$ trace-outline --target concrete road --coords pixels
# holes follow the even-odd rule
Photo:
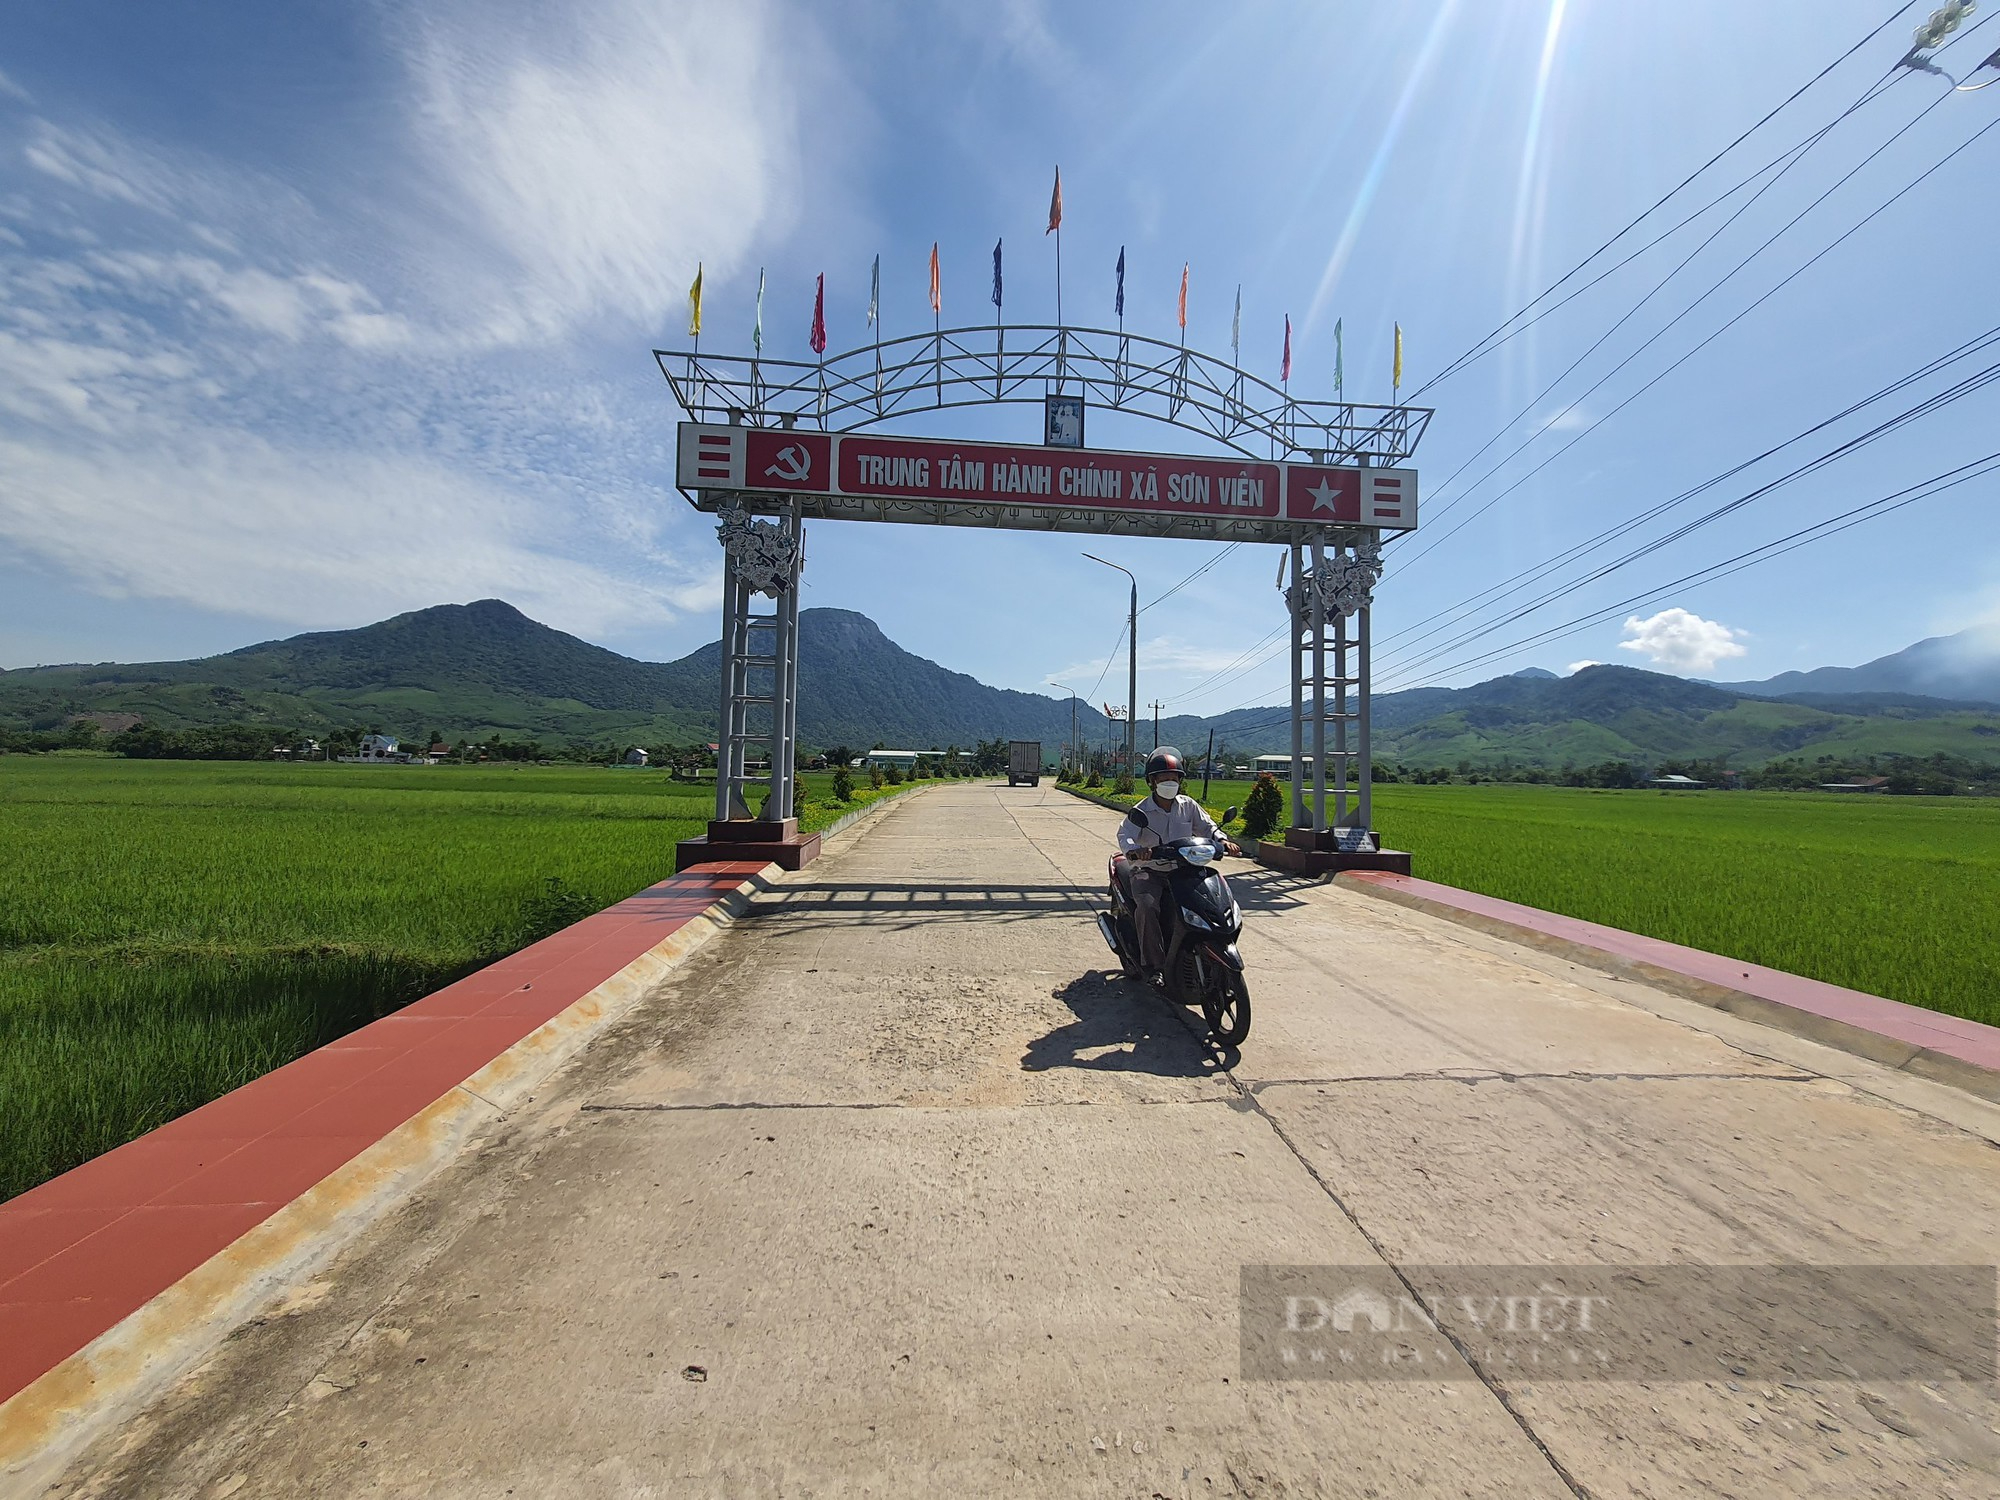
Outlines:
[[[1992,1262],[2000,1237],[2000,1111],[1949,1090],[1375,900],[1236,865],[1257,1018],[1239,1060],[1208,1052],[1191,1017],[1117,978],[1090,919],[1116,817],[1051,789],[948,786],[914,797],[783,885],[429,1188],[76,1467],[54,1494],[205,1497],[818,1495],[1981,1496],[2000,1494],[2000,1414],[1992,1387],[1953,1381],[1743,1380],[1702,1354],[1691,1379],[1648,1382],[1524,1378],[1484,1366],[1468,1344],[1424,1380],[1245,1380],[1237,1341],[1244,1265]]]

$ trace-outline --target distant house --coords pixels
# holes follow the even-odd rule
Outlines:
[[[1708,783],[1678,774],[1673,774],[1651,779],[1649,784],[1664,789],[1697,789],[1705,787]]]
[[[361,738],[357,754],[338,756],[339,762],[353,764],[399,765],[426,765],[434,763],[429,755],[418,755],[400,750],[397,737],[370,733]]]
[[[450,755],[451,747],[447,742],[439,741],[432,744],[429,748],[429,755],[435,758],[442,758]]]
[[[877,749],[870,752],[855,764],[868,765],[894,766],[906,770],[912,769],[920,759],[943,759],[945,753],[938,749],[917,750],[909,749]]]
[[[627,751],[623,758],[623,764],[630,767],[643,768],[649,764],[649,753],[644,749],[635,747]]]
[[[1888,776],[1873,776],[1844,782],[1819,784],[1820,789],[1841,792],[1885,792],[1890,782]]]
[[[1291,780],[1292,758],[1287,754],[1267,754],[1254,757],[1253,767],[1255,774],[1269,773],[1278,779],[1287,781]],[[1308,779],[1312,776],[1314,757],[1310,755],[1302,755],[1300,759],[1302,777]]]

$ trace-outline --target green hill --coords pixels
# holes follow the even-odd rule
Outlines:
[[[165,729],[248,721],[311,733],[373,725],[411,738],[435,729],[453,740],[495,734],[552,741],[690,742],[714,735],[718,648],[712,644],[668,664],[637,661],[542,625],[500,600],[428,608],[355,630],[309,633],[195,661],[0,670],[0,727],[52,730],[80,715],[137,717]],[[1564,677],[1520,673],[1460,689],[1426,688],[1377,696],[1373,729],[1378,757],[1418,765],[1586,765],[1608,760],[1721,759],[1745,767],[1788,756],[1950,755],[2000,763],[2000,709],[1892,691],[1767,696],[1609,664]],[[995,688],[902,649],[864,615],[834,608],[801,613],[800,732],[803,743],[929,747],[1001,738],[1034,738],[1053,748],[1071,736],[1069,699]],[[1285,709],[1261,706],[1210,718],[1180,716],[1161,720],[1160,739],[1198,753],[1212,729],[1234,759],[1285,748],[1289,738]],[[1111,725],[1087,705],[1077,714],[1086,743],[1105,744]],[[1142,744],[1152,744],[1152,725],[1141,723]]]

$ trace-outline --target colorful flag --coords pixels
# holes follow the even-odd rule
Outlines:
[[[1291,331],[1288,313],[1284,321],[1284,336],[1281,366],[1281,382],[1288,382],[1291,371]]]
[[[703,281],[703,270],[700,262],[698,262],[697,274],[690,287],[688,294],[690,312],[689,327],[689,335],[698,338],[701,332]]]
[[[993,278],[991,300],[997,311],[1002,307],[1002,241],[997,239],[993,254]]]
[[[1062,190],[1059,165],[1056,170],[1049,215],[1049,222],[1044,234],[1058,230],[1062,219]]]
[[[1126,261],[1125,248],[1122,245],[1116,267],[1116,287],[1115,310],[1117,316],[1122,319],[1124,314]]]
[[[878,253],[874,259],[871,275],[871,290],[867,316],[868,325],[873,326],[878,322],[880,273],[880,258]]]
[[[824,274],[820,272],[817,282],[810,343],[811,347],[816,354],[823,354],[827,343],[824,315]]]
[[[765,287],[765,270],[761,267],[756,301],[755,320],[753,328],[753,352],[761,357],[763,344],[762,321],[762,309]]]
[[[1241,291],[1240,283],[1236,291],[1235,308],[1232,323],[1232,346],[1233,362],[1240,366]]]
[[[1186,325],[1186,318],[1189,275],[1189,265],[1184,263],[1183,275],[1181,280],[1178,301],[1178,309],[1177,313],[1179,325],[1184,332]]]
[[[1343,320],[1337,318],[1334,332],[1336,349],[1335,376],[1336,400],[1342,399],[1343,394],[1344,374]]]
[[[1399,322],[1394,327],[1394,356],[1392,382],[1393,388],[1400,389],[1403,373],[1403,337]]]
[[[934,315],[941,314],[941,283],[938,244],[934,242],[930,257],[929,270],[929,299]]]

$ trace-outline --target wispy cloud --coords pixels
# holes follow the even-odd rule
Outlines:
[[[475,311],[489,335],[506,341],[541,338],[606,314],[650,325],[679,303],[699,257],[717,274],[732,269],[752,243],[788,228],[797,198],[796,115],[799,81],[787,76],[785,30],[757,0],[720,7],[642,4],[636,0],[553,8],[516,1],[428,15],[408,39],[415,140],[435,177],[475,227],[484,257],[437,266],[453,289],[475,288],[487,305]]]
[[[713,8],[606,0],[552,10],[523,3],[442,7],[386,39],[405,63],[401,145],[379,167],[379,205],[305,179],[280,183],[188,150],[139,145],[97,119],[19,118],[14,158],[0,163],[0,420],[0,540],[107,595],[176,600],[305,628],[352,623],[440,601],[500,594],[550,622],[590,635],[629,633],[715,602],[714,547],[680,545],[699,529],[657,489],[670,437],[657,391],[595,370],[598,341],[643,348],[702,256],[716,275],[788,222],[799,170],[785,40],[762,3]]]

